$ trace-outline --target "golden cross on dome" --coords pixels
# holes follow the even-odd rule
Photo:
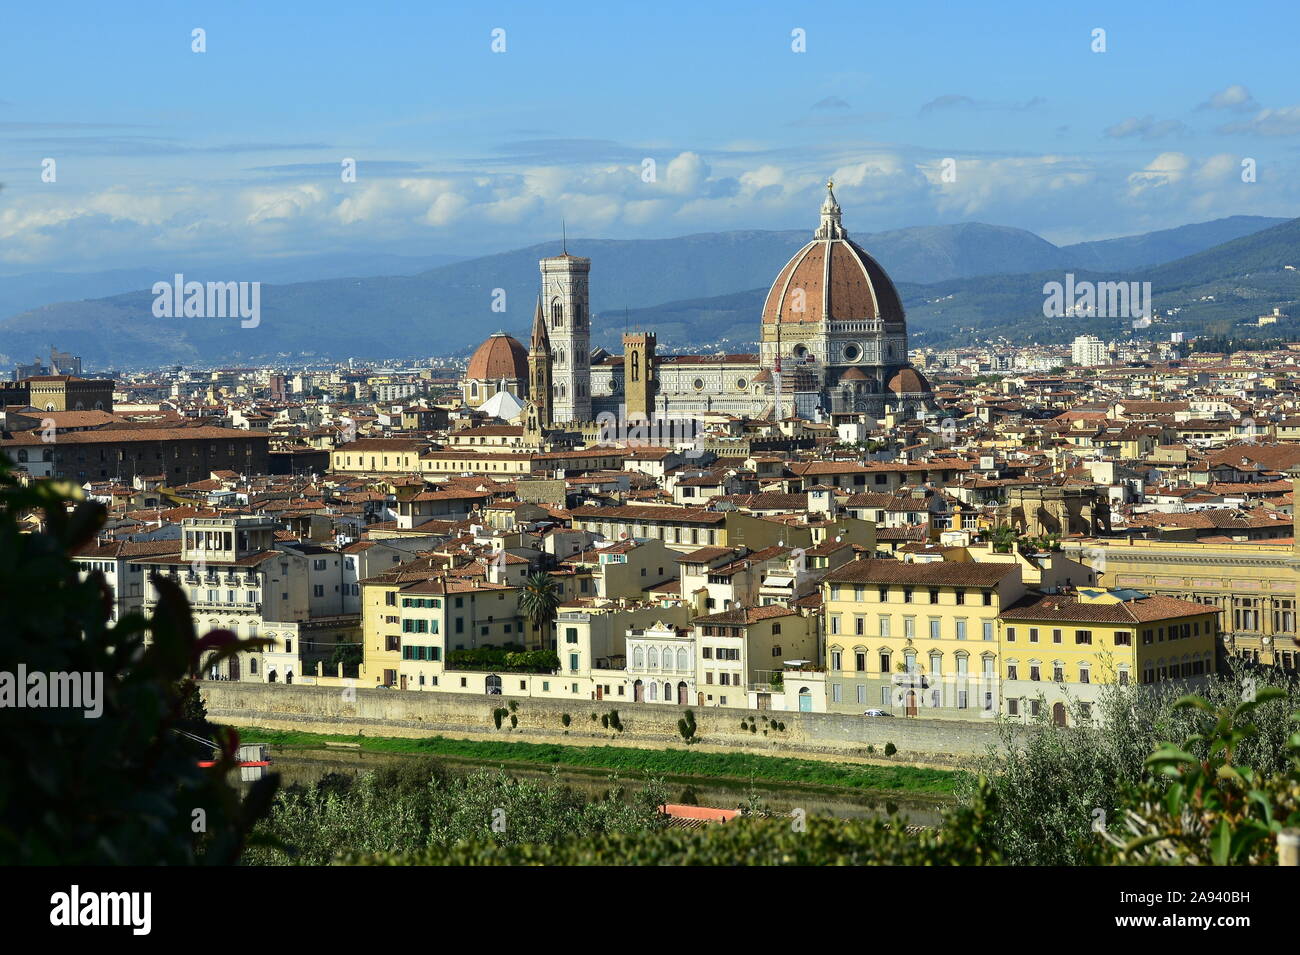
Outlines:
[[[833,190],[833,180],[828,180],[826,184],[828,191]]]

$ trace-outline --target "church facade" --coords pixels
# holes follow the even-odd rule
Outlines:
[[[894,284],[879,263],[847,237],[830,182],[814,236],[779,272],[768,293],[760,317],[759,353],[704,355],[660,354],[654,333],[624,334],[622,357],[590,347],[589,280],[591,261],[568,253],[540,260],[541,284],[521,388],[539,422],[546,427],[616,415],[619,420],[689,417],[711,412],[751,418],[790,417],[854,420],[895,412],[912,418],[934,408],[930,385],[909,363],[905,314]],[[510,338],[515,363],[525,354],[522,345]],[[467,382],[467,390],[483,383]]]

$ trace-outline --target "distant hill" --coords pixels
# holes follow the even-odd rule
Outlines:
[[[1177,312],[1140,333],[1145,337],[1167,338],[1170,332],[1223,335],[1277,306],[1300,319],[1300,219],[1295,219],[1158,266],[1100,271],[1076,270],[1076,281],[1150,281],[1157,312]],[[1000,335],[1016,341],[1062,342],[1085,332],[1110,337],[1131,335],[1130,323],[1111,319],[1045,319],[1042,314],[1044,282],[1064,280],[1060,270],[1019,275],[985,276],[901,289],[911,328],[926,344],[953,344],[975,337]],[[1300,325],[1295,320],[1255,331],[1257,337],[1300,337]]]
[[[406,256],[377,253],[302,256],[205,266],[176,263],[169,270],[228,276],[244,276],[268,283],[289,283],[350,276],[407,275],[461,260],[461,256],[448,255]],[[45,271],[0,276],[0,316],[6,316],[51,303],[107,297],[149,287],[169,271],[161,268],[139,267],[89,272],[67,272]]]
[[[424,356],[468,350],[497,328],[526,336],[538,287],[537,259],[559,252],[559,243],[548,243],[405,274],[325,279],[263,286],[261,326],[243,330],[234,319],[154,319],[149,290],[28,309],[0,321],[0,362],[31,358],[52,342],[101,366],[137,367],[167,363],[221,363],[279,358]],[[1041,278],[1035,287],[1029,276],[1079,269],[1072,255],[1107,261],[1144,260],[1164,249],[1179,248],[1273,220],[1240,217],[1137,237],[1059,248],[1028,231],[976,223],[923,227],[854,236],[895,277],[921,341],[968,336],[970,327],[986,330],[1030,321],[1037,307],[1041,332]],[[615,345],[627,322],[656,329],[665,347],[724,344],[745,347],[755,339],[762,296],[782,265],[811,236],[808,230],[712,233],[660,240],[570,240],[569,251],[592,258],[593,343]],[[248,280],[273,273],[259,265],[245,270],[186,270],[186,280]],[[505,312],[493,312],[494,289],[505,290]],[[154,274],[144,287],[171,274]]]
[[[1062,246],[1060,250],[1063,255],[1062,263],[1074,268],[1102,271],[1134,268],[1170,262],[1286,222],[1285,218],[1254,216],[1234,216],[1221,219],[1138,235]]]

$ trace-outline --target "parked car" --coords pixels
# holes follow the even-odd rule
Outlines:
[[[863,716],[870,717],[892,717],[894,714],[878,709],[871,709],[864,711]]]

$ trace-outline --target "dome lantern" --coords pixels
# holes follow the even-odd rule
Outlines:
[[[841,222],[841,210],[833,192],[833,180],[828,180],[826,184],[827,195],[821,206],[821,223],[814,235],[815,239],[821,240],[832,239],[847,239],[847,233],[843,228]]]

